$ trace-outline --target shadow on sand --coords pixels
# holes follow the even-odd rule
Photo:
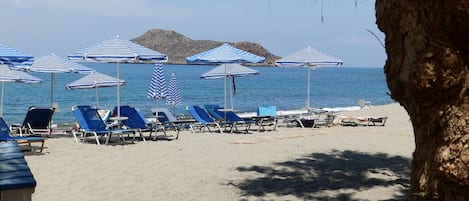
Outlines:
[[[268,194],[276,196],[292,195],[302,200],[341,200],[345,201],[360,200],[364,200],[359,198],[354,198],[353,193],[349,190],[365,190],[378,187],[387,187],[397,185],[402,191],[394,193],[394,197],[387,200],[408,200],[407,192],[409,187],[410,167],[410,159],[399,156],[391,156],[381,153],[373,154],[351,151],[339,151],[335,150],[329,153],[314,153],[295,160],[275,163],[270,166],[261,166],[239,167],[236,170],[251,175],[259,175],[255,178],[251,177],[247,179],[239,181],[233,181],[229,183],[240,189],[243,196],[254,197],[261,199]],[[335,191],[334,195],[321,193],[321,191]]]

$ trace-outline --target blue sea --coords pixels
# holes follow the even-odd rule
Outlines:
[[[311,84],[310,107],[317,108],[356,108],[360,99],[368,101],[373,105],[382,105],[395,102],[390,98],[382,68],[332,67],[323,67],[311,71]],[[259,71],[257,76],[236,78],[236,94],[234,98],[234,108],[240,112],[254,112],[260,105],[276,105],[278,110],[296,110],[304,108],[306,104],[307,88],[307,68],[267,67],[250,67]],[[191,105],[217,104],[224,105],[224,79],[200,80],[200,75],[210,70],[216,66],[194,65],[171,65],[163,65],[168,84],[171,73],[175,74],[182,94],[183,104],[175,107],[176,115],[187,114],[186,106]],[[5,83],[3,118],[10,123],[21,123],[29,106],[50,106],[51,75],[46,73],[30,73],[44,81],[40,84]],[[120,88],[120,105],[131,105],[140,109],[146,117],[151,115],[150,109],[156,106],[155,100],[147,97],[147,93],[150,83],[153,65],[149,64],[120,64],[120,77],[128,83]],[[60,73],[62,74],[55,74],[54,101],[58,103],[59,109],[53,116],[54,123],[68,123],[76,121],[71,112],[72,105],[96,105],[96,89],[67,90],[65,85],[84,76],[79,74]],[[105,109],[112,109],[117,103],[117,96],[116,87],[98,89],[99,99],[99,107]],[[116,64],[108,63],[83,63],[99,72],[116,77]],[[165,105],[164,100],[160,100],[157,107],[173,107]]]

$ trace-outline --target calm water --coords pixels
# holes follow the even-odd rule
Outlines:
[[[389,91],[386,85],[382,68],[357,68],[343,67],[335,68],[325,67],[311,71],[311,107],[318,108],[356,107],[359,99],[370,101],[374,105],[388,104],[394,102],[386,93]],[[261,72],[259,76],[236,78],[237,93],[234,97],[234,107],[241,112],[252,112],[260,105],[276,105],[279,110],[294,110],[304,108],[306,100],[307,78],[307,68],[299,68],[251,67]],[[199,75],[210,70],[216,66],[183,65],[163,65],[168,84],[170,74],[175,73],[183,97],[183,105],[176,107],[176,114],[187,114],[185,109],[186,105],[224,104],[223,79],[209,80],[200,80]],[[42,73],[30,73],[44,80],[42,84],[5,83],[4,107],[3,118],[9,122],[22,122],[28,106],[50,106],[50,74]],[[120,94],[121,105],[131,105],[140,109],[146,116],[150,116],[150,108],[155,107],[155,100],[146,97],[150,81],[153,66],[144,64],[120,64],[120,77],[127,81],[127,85],[120,88]],[[73,122],[74,118],[71,112],[72,106],[85,104],[90,105],[96,105],[96,94],[94,89],[74,90],[66,90],[65,85],[84,76],[77,74],[55,74],[54,102],[59,104],[59,111],[55,113],[53,118],[54,122]],[[99,108],[112,109],[116,104],[116,88],[99,88]],[[116,64],[98,63],[85,63],[85,65],[93,68],[99,72],[116,77]],[[163,100],[158,103],[159,107],[168,107]]]

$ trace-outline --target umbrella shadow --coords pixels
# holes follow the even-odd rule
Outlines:
[[[335,150],[329,153],[313,153],[294,160],[275,163],[269,166],[260,166],[238,167],[237,170],[250,175],[259,175],[255,178],[250,177],[240,181],[232,181],[228,184],[235,186],[240,189],[243,196],[253,196],[261,199],[268,194],[279,196],[292,195],[298,198],[306,200],[356,200],[348,190],[365,190],[380,187],[387,187],[397,185],[401,187],[402,191],[394,193],[394,197],[389,200],[408,200],[407,196],[410,180],[410,164],[411,159],[399,156],[392,156],[382,153],[371,154],[352,151],[339,151]],[[335,195],[325,195],[320,191],[330,191],[341,190]]]

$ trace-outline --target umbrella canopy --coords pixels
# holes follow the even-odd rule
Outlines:
[[[27,83],[40,83],[41,79],[35,77],[24,72],[12,70],[6,65],[0,65],[0,80],[2,83],[0,106],[0,117],[4,116],[3,115],[3,107],[4,87],[4,83],[6,82]]]
[[[81,50],[74,52],[67,57],[71,60],[80,61],[109,62],[116,63],[116,69],[117,79],[120,80],[119,63],[125,62],[126,63],[147,63],[166,62],[168,59],[166,55],[142,46],[132,42],[124,39],[118,36],[112,38],[97,44]],[[120,116],[120,89],[118,84],[117,87],[117,116]]]
[[[80,64],[70,61],[51,53],[50,55],[42,56],[44,57],[37,58],[31,66],[25,66],[16,68],[16,69],[31,72],[51,73],[51,90],[50,99],[51,105],[52,107],[54,102],[53,98],[55,83],[54,85],[55,79],[55,73],[70,73],[89,74],[93,72],[94,70],[90,68]]]
[[[6,64],[12,66],[31,65],[33,62],[33,56],[29,55],[5,45],[0,44],[0,64]]]
[[[189,57],[186,57],[186,61],[190,63],[208,64],[227,63],[257,63],[264,62],[265,58],[237,48],[233,47],[228,44],[224,44],[220,46],[200,53]],[[223,76],[224,80],[224,108],[226,108],[226,80],[227,76]],[[224,72],[228,72],[225,69]]]
[[[257,75],[260,73],[258,71],[241,65],[239,64],[234,63],[230,64],[223,64],[205,73],[201,74],[201,79],[211,79],[224,78],[225,76],[232,77],[237,77],[252,76]]]
[[[70,60],[81,61],[85,60],[86,61],[104,62],[121,63],[125,62],[128,63],[147,63],[166,62],[168,59],[166,55],[142,46],[132,42],[128,40],[123,39],[122,37],[117,36],[110,39],[104,41],[95,45],[89,47],[75,52],[69,55],[68,57]]]
[[[176,77],[174,73],[171,74],[169,85],[168,88],[168,95],[166,98],[166,104],[172,106],[173,106],[173,114],[175,114],[175,106],[183,104],[181,95],[178,83]]]
[[[339,59],[333,57],[312,48],[312,47],[308,47],[304,49],[285,57],[278,60],[274,63],[278,66],[291,66],[296,67],[294,66],[308,67],[307,95],[306,108],[309,109],[310,107],[310,70],[323,66],[337,66],[342,65],[342,61]]]
[[[228,64],[223,64],[205,73],[201,74],[201,79],[214,79],[230,77],[232,81],[231,83],[232,85],[230,88],[231,93],[230,94],[231,105],[231,109],[233,109],[234,102],[233,101],[233,97],[236,91],[235,78],[236,77],[254,76],[259,74],[260,73],[256,70],[234,63],[230,63]],[[226,91],[226,87],[224,90]],[[225,103],[225,107],[226,109],[226,105]],[[226,97],[226,92],[225,95]]]
[[[105,87],[111,87],[120,86],[125,84],[125,80],[119,80],[115,78],[101,73],[95,72],[93,73],[85,76],[73,82],[66,85],[66,88],[71,90],[78,89],[90,89],[95,88],[96,90],[96,107],[99,108],[99,103],[98,88]]]
[[[147,94],[148,97],[155,99],[156,107],[157,110],[158,108],[158,99],[162,99],[167,97],[168,93],[166,85],[165,77],[161,63],[156,63],[154,66],[151,80],[149,90]],[[156,117],[157,122],[158,121],[158,117]],[[157,113],[156,116],[158,115]]]
[[[220,46],[200,53],[186,58],[189,63],[257,63],[264,62],[265,58],[237,48],[236,48],[226,43]]]

